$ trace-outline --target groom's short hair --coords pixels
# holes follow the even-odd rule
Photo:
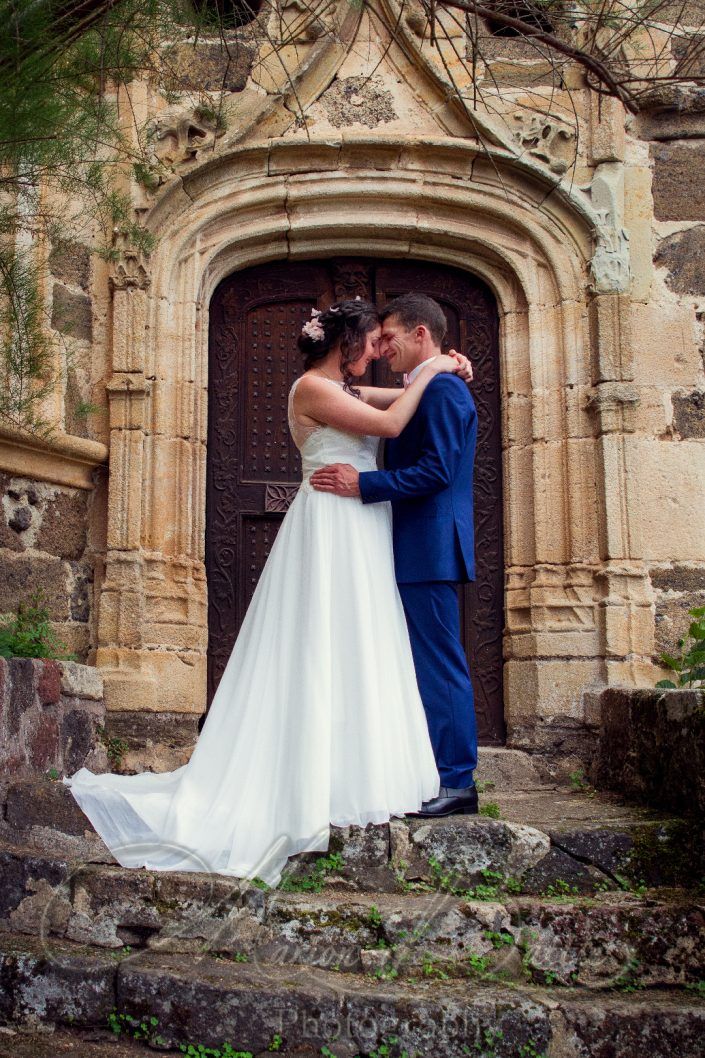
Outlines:
[[[447,332],[447,320],[442,308],[434,299],[424,294],[412,292],[398,296],[388,303],[379,313],[379,318],[382,323],[391,316],[398,318],[403,327],[408,331],[412,330],[421,324],[427,327],[435,343],[440,347]]]

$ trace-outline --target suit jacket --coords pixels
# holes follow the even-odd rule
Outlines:
[[[440,374],[428,384],[415,414],[398,438],[388,440],[385,449],[385,469],[360,473],[360,492],[363,503],[391,501],[393,513],[393,536],[396,578],[399,583],[445,580],[464,582],[475,580],[473,486],[473,473],[477,431],[477,414],[474,401],[465,383],[452,374]]]

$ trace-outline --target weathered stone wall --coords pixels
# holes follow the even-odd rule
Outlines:
[[[614,688],[602,692],[599,744],[590,771],[593,782],[600,787],[615,790],[660,810],[670,811],[705,819],[705,692],[693,690],[627,689]]]
[[[35,590],[41,592],[41,599],[47,607],[53,628],[66,646],[66,652],[75,654],[78,661],[85,661],[93,654],[95,643],[92,616],[97,558],[90,532],[92,496],[87,490],[62,486],[0,472],[0,615],[13,615],[20,603],[28,603]]]
[[[678,654],[678,639],[685,636],[690,620],[687,609],[705,604],[705,344],[704,340],[705,296],[705,91],[696,88],[656,91],[649,106],[634,124],[634,173],[630,183],[632,207],[650,233],[649,243],[632,249],[636,279],[632,297],[635,307],[634,333],[639,385],[642,392],[644,432],[654,440],[641,446],[640,457],[643,492],[640,526],[655,599],[655,661],[661,651]]]
[[[105,719],[102,678],[95,669],[70,662],[14,658],[7,661],[0,658],[0,780],[3,785],[11,781],[42,777],[52,767],[60,774],[72,774],[83,765],[100,773],[109,770],[106,750],[99,737],[99,730]]]

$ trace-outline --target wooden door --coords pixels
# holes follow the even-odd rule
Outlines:
[[[488,287],[474,276],[456,269],[417,261],[341,259],[315,262],[280,262],[244,270],[225,278],[212,296],[210,314],[209,414],[206,531],[206,562],[209,602],[208,703],[212,698],[280,523],[298,487],[301,474],[300,459],[288,433],[286,409],[289,388],[303,368],[295,339],[314,306],[321,310],[336,300],[358,295],[375,300],[380,307],[400,293],[415,289],[433,296],[444,307],[450,328],[446,347],[455,346],[472,358],[475,376],[471,388],[479,414],[474,490],[476,581],[460,589],[463,635],[473,681],[479,740],[484,744],[501,744],[505,739],[502,681],[503,578],[502,491],[497,305]],[[374,363],[368,383],[400,385],[383,360]]]

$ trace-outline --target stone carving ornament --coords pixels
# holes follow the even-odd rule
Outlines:
[[[172,107],[161,112],[148,128],[151,160],[157,167],[162,166],[172,167],[197,161],[199,154],[206,147],[212,147],[216,139],[224,134],[225,129],[219,125],[216,117],[199,107],[184,108]]]
[[[513,116],[515,124],[513,135],[519,146],[534,157],[546,163],[551,171],[561,175],[569,169],[575,160],[576,146],[576,135],[574,131],[562,123],[551,117],[534,113],[516,112]]]

